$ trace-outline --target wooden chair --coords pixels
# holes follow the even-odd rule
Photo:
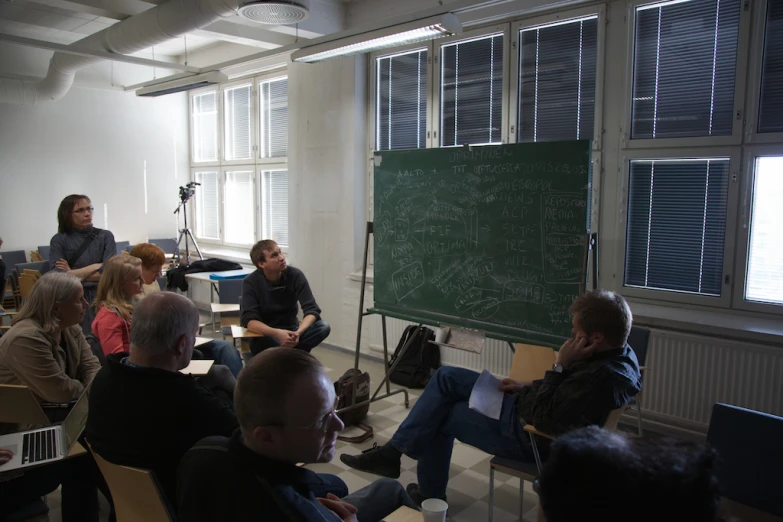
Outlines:
[[[26,425],[49,425],[50,421],[37,399],[27,386],[6,384],[0,384],[0,422],[6,423]]]
[[[39,252],[34,250],[30,252],[30,258],[32,262],[38,262],[45,261],[45,260]]]
[[[40,272],[33,270],[26,269],[18,276],[19,292],[22,301],[28,298],[34,285],[41,276]]]
[[[109,488],[117,517],[117,522],[173,522],[175,518],[173,511],[160,488],[154,475],[151,471],[114,464],[105,460],[92,449],[88,441],[88,446]]]
[[[540,454],[536,437],[542,437],[553,441],[555,437],[536,429],[533,425],[527,424],[523,428],[529,435],[534,455],[534,462],[528,462],[494,456],[490,461],[489,508],[489,522],[493,522],[494,514],[494,475],[496,471],[520,478],[520,521],[523,514],[524,480],[532,482],[539,476],[542,466]],[[556,355],[553,349],[546,347],[522,344],[516,344],[515,352],[509,377],[517,381],[529,381],[543,378],[546,371],[550,370],[555,361]],[[603,428],[615,431],[620,418],[629,405],[625,405],[609,413]]]
[[[231,335],[235,344],[237,339],[241,340],[239,350],[242,357],[246,364],[252,357],[252,353],[250,349],[250,339],[254,337],[263,337],[263,335],[252,332],[238,325],[231,325]]]

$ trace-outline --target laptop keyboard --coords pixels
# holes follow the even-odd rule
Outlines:
[[[56,429],[51,429],[24,434],[23,438],[22,459],[22,464],[38,462],[51,459],[58,455]]]

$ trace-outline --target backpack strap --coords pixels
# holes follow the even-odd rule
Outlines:
[[[74,265],[78,260],[84,253],[91,244],[98,236],[102,229],[94,228],[86,238],[74,254],[70,257],[66,259],[70,268],[73,269]]]
[[[372,438],[374,434],[373,427],[367,424],[362,423],[353,424],[364,432],[359,435],[353,437],[339,436],[339,434],[337,438],[338,440],[350,443],[362,443]]]

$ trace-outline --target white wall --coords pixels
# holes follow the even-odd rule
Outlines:
[[[364,57],[334,60],[321,64],[292,64],[289,69],[289,222],[291,232],[290,256],[293,263],[305,272],[326,320],[332,324],[333,330],[329,343],[351,348],[354,334],[356,306],[344,308],[344,303],[351,291],[347,276],[358,268],[363,245],[363,224],[365,220],[366,140],[366,61]]]
[[[0,104],[0,177],[0,237],[4,239],[3,250],[33,249],[48,242],[57,229],[56,210],[63,197],[72,193],[84,193],[91,197],[95,210],[94,223],[99,227],[104,228],[104,204],[108,210],[108,227],[118,240],[140,242],[149,237],[173,237],[177,229],[173,211],[178,203],[178,187],[189,180],[187,95],[181,94],[149,99],[111,88],[109,76],[105,74],[106,64],[100,64],[77,73],[77,84],[63,99],[56,102],[29,107]],[[24,51],[17,53],[18,46],[0,47],[0,74],[44,75],[51,53]],[[115,80],[126,82],[141,81],[152,78],[151,68],[115,67]],[[103,88],[84,88],[83,83]]]

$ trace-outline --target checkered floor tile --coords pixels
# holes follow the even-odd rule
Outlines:
[[[488,516],[490,494],[489,487],[489,462],[492,456],[473,447],[457,441],[453,451],[447,495],[450,521],[462,522],[487,520]],[[529,482],[524,483],[524,493],[520,504],[520,479],[496,472],[494,487],[494,520],[498,522],[508,522],[520,520],[535,522],[537,514],[537,498]],[[390,439],[399,425],[407,416],[409,409],[404,407],[404,395],[398,394],[371,404],[368,422],[376,429],[374,438],[362,444],[351,444],[338,441],[336,454],[357,454],[376,443],[382,445]],[[379,477],[348,468],[336,457],[331,463],[307,466],[315,471],[336,474],[345,481],[351,492],[368,484]],[[324,364],[332,380],[339,378],[345,370],[353,366],[353,355],[341,351],[323,348],[314,350],[313,354]],[[399,481],[405,486],[416,481],[416,461],[403,455]],[[380,384],[383,377],[383,363],[362,359],[359,367],[370,374],[374,389]],[[409,390],[410,406],[414,404],[422,390]]]

